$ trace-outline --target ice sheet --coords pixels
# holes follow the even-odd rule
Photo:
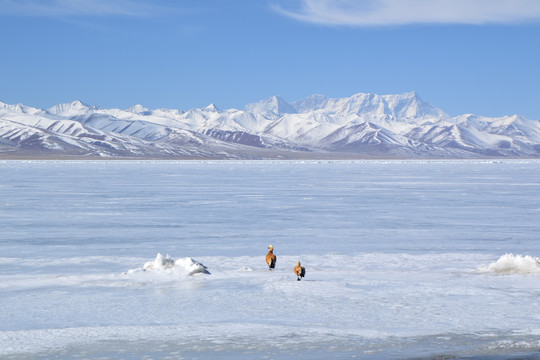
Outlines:
[[[211,162],[34,162],[1,161],[0,274],[0,356],[12,359],[58,358],[114,358],[114,354],[124,353],[126,358],[209,357],[221,355],[237,358],[315,358],[326,357],[379,359],[535,352],[540,346],[540,317],[537,313],[540,277],[536,261],[540,253],[538,216],[540,212],[540,162],[534,161]],[[278,258],[275,271],[269,271],[263,259],[271,242]],[[306,268],[306,277],[300,282],[292,271],[297,260]],[[210,275],[191,271],[206,267]]]

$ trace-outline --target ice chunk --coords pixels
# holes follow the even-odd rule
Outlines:
[[[175,266],[179,266],[186,270],[188,274],[189,275],[193,275],[198,273],[209,274],[211,273],[207,270],[207,267],[191,258],[187,257],[176,260],[175,265]]]
[[[168,255],[164,256],[160,253],[158,253],[154,261],[144,263],[143,270],[158,271],[156,272],[163,271],[184,272],[191,276],[198,273],[210,274],[206,266],[189,257],[181,258],[176,260]]]
[[[154,261],[148,262],[145,263],[143,267],[146,270],[161,270],[169,268],[175,266],[175,260],[168,255],[164,256],[160,253],[158,253]]]
[[[499,258],[497,261],[490,264],[477,269],[481,272],[490,272],[499,274],[532,273],[540,273],[540,263],[537,258],[527,255],[526,256],[509,254],[507,253]]]

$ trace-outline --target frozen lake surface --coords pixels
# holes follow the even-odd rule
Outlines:
[[[0,161],[0,359],[176,359],[207,358],[314,359],[334,358],[385,359],[446,358],[540,359],[540,209],[540,161],[337,161],[333,162],[137,161]],[[269,243],[274,245],[277,258],[276,270],[268,271],[264,258]],[[159,254],[168,255],[177,262],[143,267]],[[299,259],[306,268],[305,280],[298,282],[292,268]],[[193,259],[206,267],[210,274],[199,273]]]

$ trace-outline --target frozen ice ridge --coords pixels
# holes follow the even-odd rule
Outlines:
[[[517,274],[540,273],[540,263],[538,258],[527,255],[526,256],[509,254],[507,253],[499,258],[498,260],[486,266],[481,267],[477,270],[480,272],[485,272],[499,274]]]

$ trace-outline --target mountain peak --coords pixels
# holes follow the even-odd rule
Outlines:
[[[57,115],[70,116],[82,114],[94,110],[98,110],[99,108],[95,106],[91,106],[79,100],[72,101],[74,102],[58,104],[48,109],[47,108],[47,112]]]
[[[77,99],[77,100],[74,101],[70,103],[64,105],[69,105],[74,108],[83,109],[90,109],[93,107],[89,105],[82,101]]]
[[[292,104],[296,109],[300,113],[311,111],[318,110],[325,107],[328,102],[328,98],[324,95],[318,94],[314,94],[296,102]]]
[[[414,91],[411,91],[400,94],[402,96],[412,98],[420,98],[417,92],[413,90]]]
[[[202,111],[216,112],[220,112],[219,108],[214,104],[212,103],[210,104],[201,110],[204,110]]]
[[[275,115],[281,115],[287,113],[298,113],[294,106],[289,103],[281,97],[277,95],[275,95],[263,100],[252,104],[246,105],[245,110],[254,113],[261,113],[263,114],[268,113],[272,113]]]
[[[12,112],[22,113],[29,114],[34,114],[38,113],[42,110],[19,103],[14,105],[11,105],[0,101],[0,109],[3,109]]]
[[[151,111],[147,108],[140,104],[137,104],[125,110],[128,112],[129,112],[140,115],[150,115],[151,113]]]
[[[0,109],[4,109],[10,111],[16,111],[16,109],[21,107],[23,105],[21,104],[15,105],[11,105],[0,101]]]
[[[416,91],[413,91],[395,95],[386,95],[382,96],[387,103],[388,107],[396,118],[425,118],[429,117],[442,118],[447,118],[449,117],[445,112],[429,103],[422,100]]]

